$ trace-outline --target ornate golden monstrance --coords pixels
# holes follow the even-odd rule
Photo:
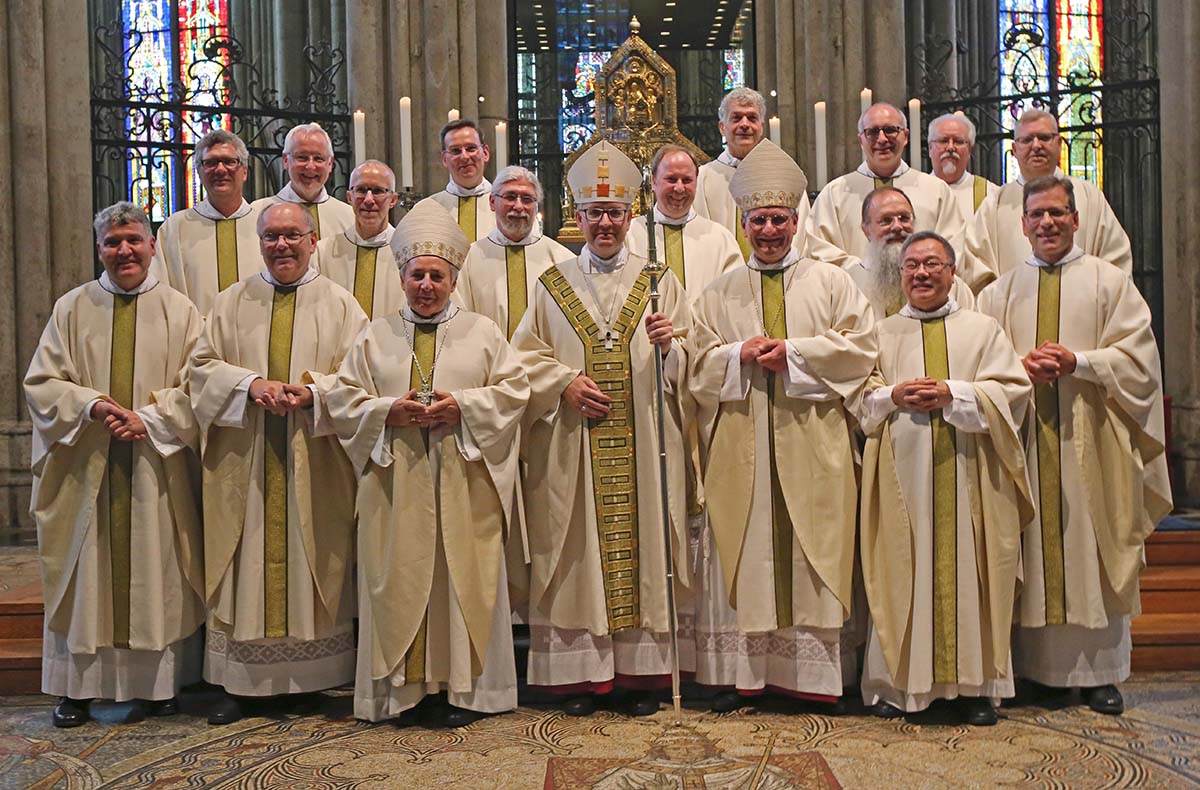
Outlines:
[[[566,176],[570,168],[583,152],[601,139],[605,139],[620,149],[642,169],[651,162],[656,149],[669,142],[685,147],[703,164],[709,159],[700,148],[680,133],[677,127],[677,102],[675,70],[640,37],[640,24],[635,15],[630,22],[630,35],[606,62],[596,80],[595,132],[586,144],[568,156],[563,167],[563,223],[557,239],[563,243],[584,241],[575,219],[575,209]],[[639,213],[645,210],[639,195],[634,204],[634,212]]]

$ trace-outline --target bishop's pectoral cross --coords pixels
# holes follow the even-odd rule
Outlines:
[[[434,400],[434,395],[431,381],[422,382],[420,391],[416,395],[417,401],[426,407],[430,406]]]

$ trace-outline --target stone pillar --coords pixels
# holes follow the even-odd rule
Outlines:
[[[775,89],[778,112],[782,120],[782,147],[794,156],[811,179],[815,172],[815,143],[813,133],[813,104],[819,100],[827,103],[830,180],[854,168],[862,161],[855,125],[860,114],[859,95],[863,87],[871,87],[875,100],[890,101],[902,107],[907,101],[905,71],[904,0],[761,0],[756,6],[757,87],[771,103],[770,91]]]
[[[1162,0],[1159,4],[1157,60],[1160,74],[1162,227],[1164,315],[1165,393],[1172,397],[1173,414],[1172,479],[1176,505],[1197,506],[1200,502],[1200,317],[1200,268],[1196,264],[1195,246],[1196,230],[1200,225],[1200,185],[1194,174],[1200,158],[1200,139],[1195,132],[1200,126],[1200,56],[1193,43],[1200,39],[1200,8],[1191,0]]]
[[[91,153],[88,109],[89,104],[88,21],[72,0],[0,0],[0,41],[6,54],[0,61],[0,171],[11,175],[0,183],[0,457],[0,545],[33,538],[28,510],[29,498],[30,426],[20,384],[56,298],[93,276],[94,254],[91,230]]]

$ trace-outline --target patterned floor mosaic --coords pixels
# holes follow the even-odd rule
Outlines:
[[[666,790],[670,788],[888,788],[1034,787],[1073,788],[1190,788],[1200,786],[1200,672],[1135,676],[1124,688],[1128,709],[1123,717],[1100,716],[1064,700],[1005,707],[998,727],[974,729],[959,725],[952,712],[935,710],[906,720],[884,721],[857,714],[833,717],[781,703],[719,715],[687,708],[683,728],[674,728],[667,707],[651,718],[633,719],[605,709],[587,719],[571,719],[548,707],[524,707],[511,714],[488,718],[459,730],[359,723],[350,716],[350,700],[343,692],[325,696],[307,710],[268,707],[232,726],[217,728],[186,714],[121,726],[94,721],[75,730],[55,730],[48,721],[52,700],[44,697],[0,698],[0,788],[304,788],[517,788],[631,790]]]

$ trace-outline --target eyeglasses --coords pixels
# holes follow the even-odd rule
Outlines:
[[[581,212],[589,222],[596,223],[602,220],[606,215],[612,223],[618,223],[624,220],[628,212],[628,209],[622,208],[614,208],[604,209],[592,207],[583,208]]]
[[[200,165],[202,169],[211,171],[223,166],[228,169],[235,169],[243,163],[237,158],[225,157],[209,157],[201,160]]]
[[[275,244],[281,239],[285,240],[288,244],[296,244],[310,234],[294,231],[279,233],[267,231],[263,233],[260,238],[264,242],[268,244]]]
[[[330,157],[318,154],[311,155],[307,154],[286,154],[290,162],[302,165],[310,163],[314,163],[318,165],[322,165],[331,160]]]
[[[469,144],[464,146],[457,146],[445,149],[445,153],[447,153],[453,157],[459,157],[464,155],[471,156],[478,154],[481,150],[480,146],[473,144]]]
[[[762,229],[766,227],[768,223],[777,228],[785,227],[792,218],[792,216],[787,214],[772,214],[770,215],[756,215],[748,218],[748,223],[757,229]]]
[[[876,139],[881,133],[888,139],[895,139],[904,128],[897,126],[883,126],[879,127],[870,127],[862,130],[861,134],[865,136],[869,139]]]
[[[914,219],[913,214],[903,213],[894,215],[885,215],[878,218],[874,223],[881,228],[886,228],[891,226],[897,221],[903,225],[907,225],[912,223]]]
[[[377,198],[381,198],[393,192],[393,190],[381,187],[375,187],[357,186],[351,190],[354,195],[360,198],[365,198],[369,195],[373,196]]]
[[[940,138],[930,138],[930,143],[942,147],[957,147],[964,148],[969,146],[970,142],[966,139],[953,137],[944,137]]]
[[[935,260],[927,261],[905,261],[902,265],[903,272],[910,274],[917,273],[922,267],[930,274],[938,274],[951,264],[946,262]]]
[[[1015,138],[1015,142],[1022,145],[1029,145],[1036,141],[1044,143],[1048,143],[1058,138],[1057,134],[1044,133],[1042,134],[1033,134]]]
[[[502,201],[510,203],[520,203],[526,206],[532,206],[537,204],[537,200],[536,196],[513,192],[499,193],[497,197]]]
[[[1025,211],[1025,217],[1034,221],[1039,221],[1048,215],[1053,220],[1060,220],[1069,217],[1073,212],[1068,208],[1056,208],[1036,209]]]

